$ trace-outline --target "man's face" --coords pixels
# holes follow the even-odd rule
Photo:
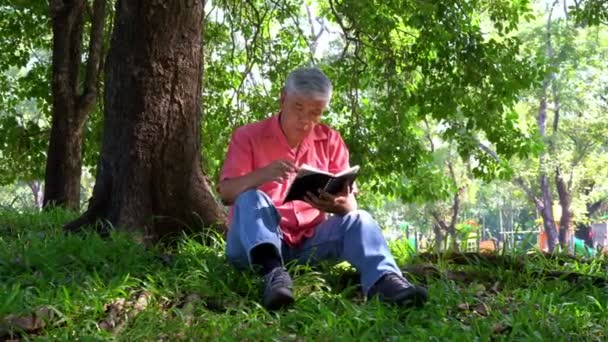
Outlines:
[[[305,139],[315,126],[319,122],[324,111],[326,110],[329,99],[303,94],[296,92],[288,92],[284,91],[281,96],[281,125],[287,137],[290,141],[295,141],[300,142]]]

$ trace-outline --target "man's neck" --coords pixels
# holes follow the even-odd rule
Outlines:
[[[282,117],[282,113],[280,111],[279,116],[279,124],[281,131],[286,139],[286,140],[288,144],[291,148],[296,148],[300,145],[301,141],[293,141],[286,133],[283,127]]]

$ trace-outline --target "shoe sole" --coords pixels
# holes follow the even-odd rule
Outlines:
[[[286,289],[286,291],[278,292],[270,299],[264,301],[264,307],[268,310],[273,311],[281,309],[292,305],[295,301],[293,295],[290,291]]]
[[[409,307],[412,306],[418,307],[422,307],[428,299],[428,296],[425,291],[420,290],[416,288],[414,291],[405,295],[401,298],[396,298],[391,300],[390,302],[397,305]]]

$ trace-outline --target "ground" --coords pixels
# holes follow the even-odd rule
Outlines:
[[[292,267],[290,271],[294,277],[297,300],[294,308],[276,313],[267,312],[258,304],[262,284],[254,274],[240,273],[229,266],[223,254],[224,245],[221,236],[184,238],[177,246],[148,248],[139,245],[125,234],[115,233],[104,239],[95,234],[64,235],[60,226],[74,215],[60,211],[41,213],[0,212],[0,341],[37,339],[46,340],[229,340],[246,341],[373,340],[491,340],[608,340],[608,279],[605,259],[579,260],[564,258],[549,259],[542,255],[524,256],[496,256],[481,260],[473,255],[456,258],[431,256],[411,256],[402,245],[390,246],[412,281],[428,286],[430,302],[422,309],[404,309],[372,301],[366,302],[359,292],[354,271],[346,265],[318,267]]]

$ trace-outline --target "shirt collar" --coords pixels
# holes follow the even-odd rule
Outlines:
[[[273,116],[268,120],[266,128],[264,131],[266,137],[274,137],[281,136],[286,139],[282,130],[280,126],[279,115],[280,117],[280,112]],[[320,140],[324,140],[328,139],[328,135],[324,125],[320,124],[316,124],[312,131],[310,133],[307,138],[304,139],[303,143],[311,140],[314,141]]]

